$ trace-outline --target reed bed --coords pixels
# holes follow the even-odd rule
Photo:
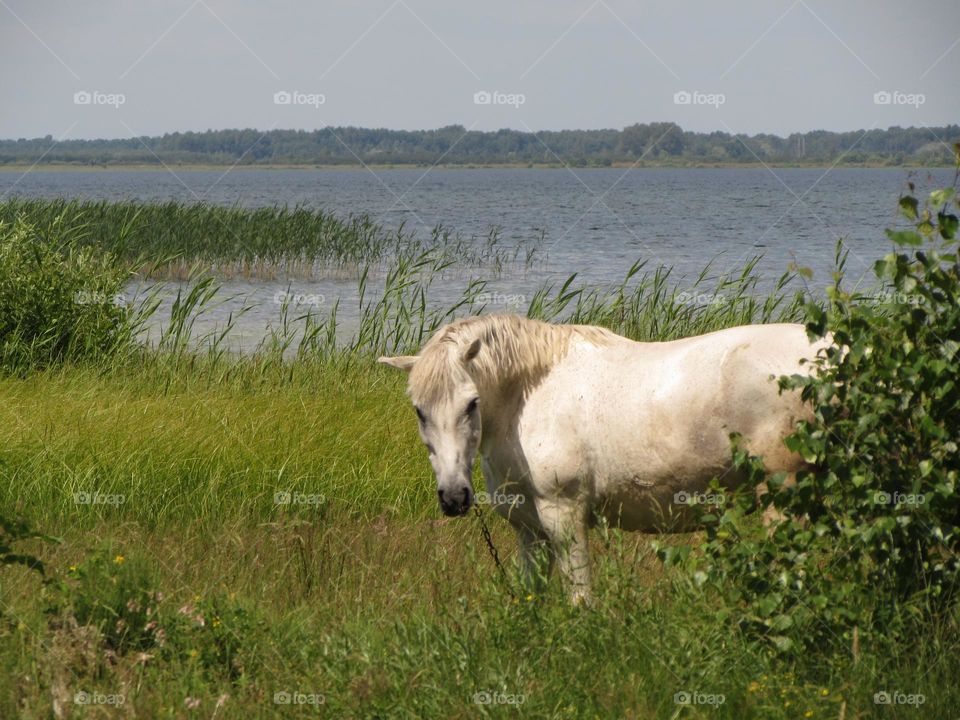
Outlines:
[[[419,235],[402,226],[390,231],[365,214],[344,217],[304,206],[247,208],[239,206],[224,207],[205,203],[110,201],[11,198],[0,202],[0,221],[12,223],[19,217],[30,223],[41,235],[56,237],[61,227],[71,227],[80,244],[114,255],[139,274],[162,279],[185,279],[199,267],[220,277],[259,279],[298,278],[308,279],[359,272],[362,267],[377,264],[386,266],[400,258],[412,256],[430,249],[446,257],[457,268],[485,268],[496,274],[506,269],[530,268],[538,259],[543,237],[511,245],[504,242],[497,228],[491,228],[483,238],[467,237],[443,226],[433,227],[427,235]]]

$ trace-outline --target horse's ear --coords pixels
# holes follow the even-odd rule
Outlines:
[[[477,338],[465,349],[461,352],[461,358],[464,363],[468,363],[476,357],[481,347],[481,340]]]
[[[398,356],[392,357],[382,356],[378,358],[378,363],[384,364],[409,373],[419,356]]]

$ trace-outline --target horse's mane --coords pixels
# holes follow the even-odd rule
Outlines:
[[[470,374],[479,387],[508,381],[516,383],[521,391],[529,390],[567,353],[572,339],[581,339],[598,346],[609,344],[621,337],[604,328],[584,325],[552,324],[515,315],[504,314],[475,316],[455,320],[442,328],[424,345],[410,373],[409,384],[412,394],[429,402],[443,396],[456,381],[460,367],[459,353],[477,338],[482,342],[480,352],[470,363]]]

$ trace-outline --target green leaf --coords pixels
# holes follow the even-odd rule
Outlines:
[[[901,214],[910,220],[914,220],[918,218],[918,203],[917,199],[911,196],[900,197],[899,204]]]
[[[942,237],[948,240],[954,239],[960,227],[960,221],[956,215],[951,214],[939,213],[938,218],[939,231]]]
[[[771,636],[770,639],[778,651],[785,653],[790,651],[792,648],[794,643],[789,637],[783,636]]]
[[[929,202],[932,207],[939,207],[948,204],[954,194],[954,189],[949,187],[933,191],[930,195]]]
[[[887,229],[886,232],[887,237],[894,243],[898,245],[905,245],[918,246],[923,244],[923,237],[918,233],[911,231],[895,231]]]

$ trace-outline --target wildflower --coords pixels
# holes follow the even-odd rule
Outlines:
[[[69,571],[72,572],[76,572],[77,570],[77,566],[75,565],[70,565],[69,567]]]
[[[829,690],[825,688],[821,689],[820,693],[822,697],[827,697],[829,694]]]
[[[184,703],[185,707],[188,709],[195,709],[199,707],[201,702],[200,698],[196,698],[186,697]]]
[[[218,627],[221,625],[221,621],[219,617],[214,617],[211,623],[213,627]]]
[[[191,649],[188,654],[191,658],[194,658],[198,656],[198,650],[195,649]]]
[[[528,594],[525,599],[527,602],[531,602],[534,600],[534,596],[532,594]]]
[[[759,691],[761,687],[760,683],[756,681],[751,681],[748,686],[747,689],[748,692],[753,693]]]
[[[813,717],[814,713],[812,710],[809,710],[805,711],[804,716],[805,718],[809,718]]]
[[[117,554],[114,559],[114,563],[118,565],[120,565],[124,563],[125,559],[125,557],[121,554]]]

